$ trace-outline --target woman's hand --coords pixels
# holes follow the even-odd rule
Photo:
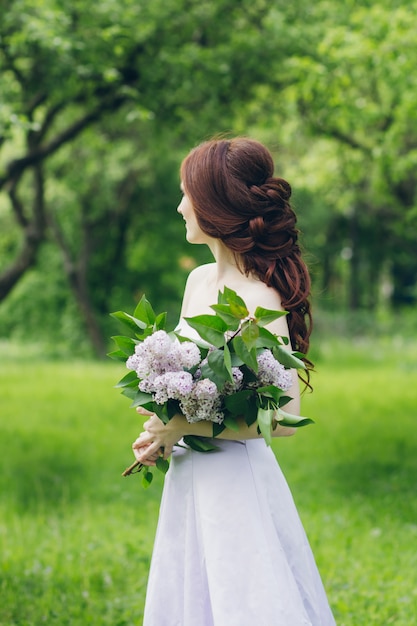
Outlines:
[[[136,459],[145,465],[155,465],[157,458],[162,456],[165,460],[171,455],[173,447],[182,437],[186,432],[185,427],[187,423],[185,419],[182,415],[175,415],[166,425],[161,421],[157,415],[146,410],[138,406],[137,411],[140,415],[150,416],[143,426],[144,430],[132,445],[133,451]]]

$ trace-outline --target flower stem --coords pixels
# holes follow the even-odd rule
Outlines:
[[[122,474],[123,477],[130,475],[134,473],[138,473],[142,470],[143,466],[143,465],[140,461],[136,460],[133,464],[126,468]],[[139,468],[136,471],[135,470],[134,472],[135,468]]]

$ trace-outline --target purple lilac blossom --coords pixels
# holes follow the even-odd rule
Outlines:
[[[136,371],[138,378],[141,379],[142,387],[148,388],[152,385],[154,377],[170,372],[181,372],[185,368],[190,368],[199,363],[201,357],[200,352],[197,346],[191,342],[185,342],[181,345],[178,340],[173,341],[165,331],[161,330],[156,332],[147,338],[142,342],[136,345],[134,354],[127,359],[126,366],[130,369]]]
[[[218,423],[222,422],[224,418],[221,408],[221,400],[216,386],[214,382],[208,379],[201,379],[195,383],[191,394],[180,401],[180,406],[186,419],[191,423],[206,420]]]
[[[258,365],[258,380],[261,385],[274,385],[284,391],[288,391],[292,385],[293,380],[291,370],[285,369],[283,365],[277,361],[270,350],[266,350],[257,357]]]
[[[196,365],[200,362],[201,356],[200,351],[197,345],[191,342],[184,342],[179,344],[179,348],[181,353],[181,359],[184,367],[189,369]]]
[[[180,400],[190,394],[193,388],[193,379],[191,374],[184,371],[178,372],[168,372],[155,378],[153,383],[154,399],[158,404],[162,404],[169,399],[175,399]]]
[[[229,381],[226,382],[221,392],[225,395],[230,395],[234,393],[240,389],[242,385],[243,379],[243,374],[241,370],[237,367],[232,367],[233,382]]]

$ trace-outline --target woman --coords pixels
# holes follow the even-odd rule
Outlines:
[[[220,451],[206,454],[182,447],[172,448],[186,434],[212,437],[212,423],[206,422],[190,423],[179,413],[165,426],[156,415],[139,408],[140,413],[149,416],[142,433],[133,445],[134,454],[143,464],[154,465],[158,455],[172,456],[170,469],[166,477],[147,591],[144,626],[332,626],[334,622],[312,554],[289,490],[272,451],[258,435],[256,424],[249,427],[242,421],[238,432],[225,429],[216,441]],[[289,347],[307,353],[311,319],[308,299],[310,280],[297,243],[296,217],[289,203],[291,188],[285,180],[273,176],[273,158],[264,146],[253,140],[237,138],[230,140],[212,140],[199,145],[185,158],[181,168],[181,185],[183,197],[178,209],[185,221],[187,239],[191,244],[208,244],[216,262],[192,270],[186,285],[180,321],[181,334],[193,335],[183,318],[211,312],[210,305],[217,301],[218,291],[227,286],[242,296],[252,314],[256,307],[287,310],[289,314],[268,325],[271,332],[290,338]],[[293,377],[291,412],[299,412],[299,387],[295,371]],[[277,426],[273,436],[292,436],[293,429]]]

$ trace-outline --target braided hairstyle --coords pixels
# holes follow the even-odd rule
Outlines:
[[[310,277],[298,243],[297,218],[290,204],[291,188],[287,181],[273,175],[274,167],[272,156],[261,143],[245,138],[235,138],[230,140],[216,139],[205,142],[194,148],[184,160],[181,167],[181,175],[183,186],[192,203],[199,226],[208,236],[220,239],[235,255],[237,262],[246,275],[253,274],[280,294],[283,308],[289,312],[287,318],[291,341],[294,349],[306,354],[308,350],[312,321],[309,299],[310,289]],[[305,357],[306,366],[311,369],[312,363]]]

